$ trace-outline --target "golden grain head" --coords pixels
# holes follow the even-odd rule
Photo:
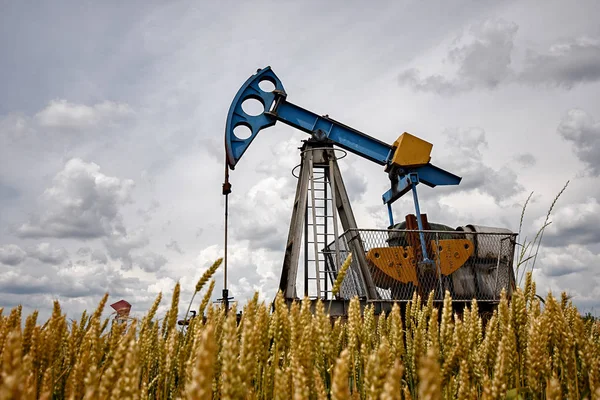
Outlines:
[[[528,279],[527,290],[516,292],[511,301],[505,296],[491,318],[481,319],[476,301],[459,314],[453,314],[449,294],[444,298],[443,309],[437,309],[429,297],[426,306],[416,294],[404,313],[397,304],[386,314],[379,314],[355,298],[350,301],[348,319],[331,320],[320,302],[313,311],[305,304],[288,307],[280,293],[276,297],[274,311],[255,297],[245,305],[227,311],[208,302],[215,285],[213,280],[200,305],[202,312],[207,308],[205,319],[199,318],[187,327],[176,325],[181,287],[176,285],[167,315],[156,315],[162,295],[158,296],[145,317],[124,322],[99,318],[108,298],[104,295],[93,314],[83,314],[80,321],[67,321],[59,304],[54,302],[52,315],[48,321],[38,321],[38,312],[23,317],[19,307],[0,317],[0,397],[7,398],[244,398],[263,399],[292,398],[341,399],[355,398],[410,399],[502,397],[565,398],[599,397],[600,387],[600,324],[583,322],[572,302],[548,296],[543,308],[530,294],[536,283]],[[352,260],[349,256],[339,270],[337,290]],[[207,281],[219,264],[218,260],[205,275]],[[237,317],[237,309],[244,311],[240,322]]]

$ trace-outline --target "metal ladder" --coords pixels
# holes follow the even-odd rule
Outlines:
[[[330,186],[331,182],[329,178],[329,165],[313,165],[309,175],[308,196],[304,222],[304,258],[305,262],[304,277],[304,294],[309,297],[327,299],[331,296],[333,283],[337,275],[337,271],[331,270],[325,258],[323,250],[327,245],[337,239],[339,231],[337,214],[334,207],[335,198],[331,195],[332,191]],[[334,265],[339,266],[340,260],[338,260],[339,255],[334,254]],[[314,288],[309,284],[314,281]],[[309,295],[317,291],[314,296]]]
[[[318,141],[310,140],[305,142],[301,149],[301,161],[292,213],[279,286],[287,302],[299,299],[303,294],[313,299],[318,298],[324,299],[332,295],[331,288],[342,262],[340,247],[337,242],[327,254],[332,263],[327,263],[323,249],[334,240],[339,240],[340,234],[344,233],[344,241],[348,242],[348,251],[352,252],[357,269],[355,273],[358,280],[354,292],[368,299],[377,299],[378,295],[367,265],[364,247],[356,231],[357,227],[350,203],[332,145]],[[304,292],[300,294],[297,286],[304,281]],[[300,266],[304,267],[304,276],[297,273]]]

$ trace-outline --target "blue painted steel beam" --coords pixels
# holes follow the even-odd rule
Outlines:
[[[286,95],[283,85],[270,67],[266,67],[249,78],[240,89],[233,100],[228,113],[225,132],[225,143],[227,159],[230,168],[234,169],[237,163],[259,132],[263,129],[273,126],[278,120],[297,129],[324,139],[329,139],[338,146],[381,165],[385,165],[391,155],[391,146],[377,139],[325,116],[321,116],[286,101]],[[251,116],[245,113],[242,107],[243,102],[249,99],[258,100],[264,107],[264,112],[256,116]],[[249,137],[243,138],[236,136],[234,130],[240,125],[249,128],[251,133]],[[272,92],[263,91],[259,84],[266,80],[270,82],[276,87]]]
[[[326,116],[321,116],[286,101],[281,103],[270,113],[278,120],[286,124],[310,134],[315,133],[322,138],[326,138],[334,142],[337,146],[361,156],[380,165],[386,165],[392,149],[390,145],[332,119]]]
[[[316,138],[330,141],[340,147],[381,165],[389,165],[392,155],[392,146],[326,116],[320,116],[303,108],[286,101],[287,96],[282,83],[269,66],[249,78],[238,91],[230,107],[227,118],[225,133],[225,142],[227,162],[232,170],[256,136],[261,130],[272,126],[279,121],[312,135]],[[439,185],[455,185],[460,183],[461,178],[431,164],[419,167],[403,168],[398,171],[400,176],[397,181],[392,181],[392,188],[382,196],[385,204],[391,204],[411,189],[411,184],[405,177],[412,173],[418,174],[418,181],[432,187]],[[242,107],[243,102],[249,99],[258,100],[264,107],[264,112],[254,116],[246,114]],[[236,136],[234,129],[239,126],[244,126],[250,129],[250,136],[244,138]],[[271,92],[263,90],[260,84],[264,81],[268,81],[275,87]],[[397,166],[391,166],[392,173]]]
[[[434,187],[440,185],[458,185],[462,178],[428,163],[427,165],[408,170],[407,173],[411,174],[413,173],[417,174],[418,178],[417,184],[422,183],[430,187]],[[382,195],[383,204],[391,204],[412,189],[412,182],[406,174],[398,178],[397,182],[392,182],[392,188]]]
[[[461,181],[462,178],[447,171],[435,166],[431,164],[428,164],[423,166],[409,170],[408,173],[414,172],[418,174],[419,181],[431,187],[443,185],[458,185]]]

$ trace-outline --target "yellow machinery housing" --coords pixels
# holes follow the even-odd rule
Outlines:
[[[430,143],[407,132],[405,132],[392,144],[395,149],[392,159],[392,164],[403,167],[416,167],[428,164],[432,158],[430,156],[433,145]]]

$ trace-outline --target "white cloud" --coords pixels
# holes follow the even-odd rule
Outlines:
[[[368,182],[366,176],[353,165],[342,164],[340,167],[346,189],[348,193],[349,198],[351,202],[357,202],[361,200],[367,191],[368,187]]]
[[[167,263],[167,259],[161,255],[153,252],[147,252],[142,255],[137,255],[133,256],[133,262],[139,266],[143,270],[147,272],[157,272],[163,266]]]
[[[469,27],[457,41],[465,44],[459,44],[449,50],[448,55],[449,61],[457,66],[456,78],[449,78],[439,75],[432,75],[421,79],[418,70],[413,68],[405,71],[399,75],[399,82],[410,86],[414,89],[420,91],[431,91],[443,94],[453,94],[457,92],[466,91],[478,87],[493,89],[512,75],[511,65],[514,37],[518,29],[517,24],[500,19],[491,19]]]
[[[80,247],[76,252],[77,255],[82,257],[89,256],[91,253],[92,249],[89,247]]]
[[[27,253],[22,249],[18,246],[13,244],[4,245],[0,246],[0,263],[11,266],[15,266],[20,264],[26,259]]]
[[[112,267],[104,266],[79,265],[75,264],[59,268],[53,266],[43,270],[10,270],[3,272],[0,276],[0,293],[19,294],[47,294],[58,297],[69,298],[81,298],[96,297],[96,302],[107,291],[113,296],[121,296],[133,294],[144,289],[144,284],[138,278],[125,276],[118,270]],[[25,304],[32,305],[28,300]]]
[[[149,239],[146,233],[142,230],[139,229],[128,233],[124,231],[112,231],[103,241],[111,258],[122,260],[124,269],[130,269],[132,266],[132,258],[130,254],[132,250],[145,247],[149,243]]]
[[[43,212],[31,216],[30,220],[18,227],[17,234],[24,238],[48,238],[85,240],[102,239],[110,257],[121,261],[127,270],[132,267],[131,251],[146,246],[149,242],[148,236],[143,229],[128,231],[123,221],[122,208],[132,202],[131,195],[134,185],[133,180],[108,176],[100,172],[100,168],[97,164],[85,162],[76,158],[68,161],[62,170],[53,178],[53,185],[44,191],[40,203]],[[104,263],[107,255],[96,252],[92,254],[93,260]]]
[[[101,264],[106,264],[108,261],[107,255],[102,250],[98,249],[92,249],[89,247],[82,247],[77,250],[76,254],[81,257],[89,257],[90,260]]]
[[[37,238],[47,237],[64,238],[77,238],[82,239],[97,238],[114,232],[122,233],[124,229],[119,207],[131,201],[130,196],[134,184],[132,180],[106,176],[100,172],[100,167],[93,163],[87,163],[80,159],[76,158],[67,162],[63,169],[54,177],[52,186],[44,191],[40,204],[43,212],[33,215],[30,221],[20,226],[17,231],[20,237]]]
[[[43,276],[42,277],[25,274],[21,271],[7,271],[0,275],[0,290],[3,293],[18,294],[51,293],[55,290],[50,285],[50,278]]]
[[[529,153],[522,153],[515,156],[513,159],[523,167],[533,167],[536,163],[537,162],[535,156]]]
[[[581,313],[591,311],[598,312],[598,299],[600,295],[600,274],[597,267],[600,263],[600,254],[591,251],[588,247],[574,244],[563,247],[552,248],[542,247],[540,251],[533,275],[538,288],[538,294],[544,295],[550,290],[556,295],[565,292],[571,297]]]
[[[600,176],[600,122],[594,120],[591,116],[581,109],[570,109],[562,119],[557,129],[560,136],[570,142],[576,155],[585,165],[593,176]]]
[[[234,222],[238,228],[231,232],[237,240],[248,241],[250,247],[256,248],[281,249],[286,241],[289,219],[291,215],[291,206],[295,190],[291,190],[291,179],[284,177],[270,177],[261,180],[251,187],[244,197],[231,202],[232,207],[235,211],[236,218]]]
[[[107,101],[90,106],[81,104],[71,103],[63,99],[58,100],[53,100],[41,111],[35,116],[40,126],[46,128],[69,129],[87,129],[96,127],[99,123],[108,123],[121,120],[132,115],[133,112],[130,106],[126,104]]]
[[[17,139],[21,138],[31,132],[31,128],[29,125],[27,117],[19,113],[12,113],[5,116],[0,116],[0,144],[7,145]]]
[[[448,53],[451,61],[459,65],[458,77],[469,86],[480,86],[490,89],[497,87],[500,83],[511,75],[511,54],[514,46],[513,41],[518,29],[517,24],[499,19],[487,20],[480,24],[473,26],[470,30],[471,38],[467,38],[467,44],[453,49]]]
[[[252,297],[255,291],[258,291],[262,299],[267,298],[272,299],[279,288],[279,280],[283,258],[281,251],[274,251],[254,247],[247,243],[231,245],[228,250],[228,285],[230,294],[238,300],[243,301]],[[223,257],[223,246],[214,245],[203,249],[195,258],[195,275],[199,278],[219,257]],[[222,282],[224,265],[223,263],[212,278],[218,282]],[[197,280],[190,280],[190,287],[194,286]],[[221,296],[220,291],[212,297]]]
[[[519,77],[520,80],[529,84],[544,84],[563,87],[569,89],[578,84],[600,80],[600,40],[596,38],[580,37],[561,42],[557,42],[550,47],[547,53],[538,53],[531,50],[527,52],[526,64]]]
[[[151,221],[154,213],[156,213],[157,209],[160,207],[160,203],[153,199],[146,209],[138,209],[137,214],[143,218],[145,222],[147,222]]]
[[[578,244],[571,244],[564,246],[568,243],[564,243],[560,248],[549,248],[547,247],[541,248],[536,264],[547,277],[558,277],[575,273],[580,273],[586,270],[595,268],[600,262],[600,255],[592,253],[588,248]]]
[[[444,153],[439,156],[439,160],[434,163],[455,174],[462,177],[460,185],[445,189],[446,193],[466,191],[476,191],[491,196],[497,203],[506,200],[523,191],[523,187],[518,180],[518,176],[508,163],[495,169],[484,162],[487,155],[488,144],[485,131],[480,128],[469,128],[467,129],[450,129],[445,131],[444,135],[447,139]]]
[[[52,247],[50,243],[42,242],[28,249],[27,252],[28,256],[36,259],[44,263],[55,265],[63,263],[68,257],[68,253],[65,248],[60,247],[58,248]]]
[[[74,262],[48,266],[29,256],[18,265],[24,281],[12,274],[0,289],[0,302],[7,306],[21,302],[48,312],[57,297],[68,314],[95,307],[104,290],[129,300],[140,313],[154,300],[153,290],[163,290],[166,299],[178,278],[189,294],[200,274],[223,251],[218,246],[204,264],[193,263],[198,251],[222,240],[223,217],[220,190],[223,168],[223,125],[229,104],[242,82],[259,66],[272,65],[288,90],[289,100],[316,112],[323,112],[390,143],[404,130],[428,134],[434,144],[434,164],[463,176],[463,183],[455,188],[419,188],[422,205],[432,220],[454,226],[470,223],[515,227],[520,209],[513,206],[532,190],[548,204],[548,187],[571,177],[574,160],[556,135],[551,135],[557,115],[572,107],[596,104],[595,44],[568,39],[598,33],[592,17],[595,6],[550,5],[542,9],[529,2],[466,2],[442,3],[432,9],[418,2],[341,8],[333,4],[285,4],[269,26],[258,24],[247,14],[268,15],[271,5],[215,6],[214,12],[178,5],[121,8],[115,20],[104,5],[95,13],[75,13],[72,19],[81,29],[57,29],[53,18],[7,19],[17,43],[9,49],[7,73],[0,76],[0,133],[0,243],[13,243],[25,249],[41,240],[66,249]],[[277,289],[296,181],[289,172],[299,161],[298,148],[307,135],[280,124],[261,134],[232,175],[234,190],[230,206],[230,289],[241,302],[258,288],[269,296]],[[344,176],[360,227],[387,226],[387,213],[380,199],[388,179],[378,166],[349,155]],[[48,183],[73,157],[102,166],[98,173],[118,181],[114,189],[98,186],[92,172],[68,184]],[[549,280],[554,287],[575,288],[592,300],[593,270]],[[439,96],[413,96],[395,80],[401,70],[411,66],[419,69],[405,83],[430,92],[469,94],[450,100]],[[597,177],[591,176],[562,200],[579,205],[597,184]],[[444,144],[445,127],[471,127],[486,129],[482,141],[477,131],[457,135],[458,145]],[[160,255],[170,260],[155,272],[142,272],[135,260],[141,256],[153,270]],[[409,195],[394,207],[397,218],[415,210]],[[15,9],[24,15],[51,11],[19,4]],[[86,47],[89,42],[112,51],[109,58]],[[109,31],[85,28],[106,20],[111,19]],[[535,218],[546,212],[534,201],[529,208]],[[349,29],[339,29],[359,15],[369,15]],[[233,59],[242,55],[243,62],[212,63],[210,59]],[[42,190],[55,187],[62,193],[37,197]],[[539,80],[521,72],[540,67]],[[569,44],[562,51],[547,46],[558,42]],[[220,45],[223,30],[229,31],[227,46]],[[135,189],[127,188],[126,178],[136,179]],[[549,96],[541,92],[537,86],[554,88]],[[485,23],[477,23],[482,15],[496,17]],[[145,259],[146,249],[162,254]],[[27,295],[13,293],[17,282]],[[58,15],[66,11],[59,6],[50,9]],[[287,46],[269,46],[274,38]],[[39,75],[40,64],[51,73]],[[470,25],[457,41],[451,39]],[[530,151],[533,158],[514,154]],[[223,276],[218,274],[217,297]],[[90,247],[78,255],[77,247]],[[537,53],[524,54],[528,47]]]
[[[456,67],[455,76],[451,77],[447,74],[433,74],[422,78],[418,68],[411,68],[404,71],[399,75],[399,84],[411,86],[415,91],[433,92],[446,95],[450,95],[479,88],[491,90],[496,88],[501,84],[517,82],[529,86],[545,85],[571,89],[577,84],[600,81],[600,39],[588,37],[580,37],[554,43],[545,54],[528,49],[525,57],[524,66],[519,70],[512,65],[515,45],[515,37],[519,28],[517,24],[497,18],[469,26],[448,50],[447,57],[449,62]]]
[[[170,242],[165,245],[166,248],[170,250],[174,251],[180,254],[184,254],[184,253],[180,246],[178,242],[172,239]]]
[[[108,261],[106,254],[102,251],[98,249],[94,249],[91,253],[91,260],[97,262],[101,264],[106,264]]]
[[[545,246],[562,247],[568,244],[587,245],[591,245],[600,243],[600,205],[596,198],[588,198],[585,202],[573,204],[562,204],[558,209],[554,211],[550,219],[551,223],[545,230],[543,238]],[[543,226],[543,219],[540,219],[533,225],[538,226]]]

